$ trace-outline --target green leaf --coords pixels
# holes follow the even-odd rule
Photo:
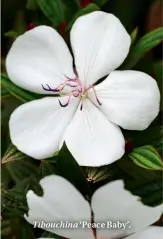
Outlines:
[[[110,0],[94,0],[94,3],[98,5],[100,7],[102,7],[105,3],[109,1]]]
[[[96,183],[107,179],[111,180],[116,172],[117,171],[115,167],[113,169],[112,165],[108,165],[110,166],[93,167],[86,167],[85,170],[87,176],[87,180],[90,182]]]
[[[125,183],[125,187],[135,195],[139,196],[144,204],[151,206],[155,206],[160,204],[163,198],[162,197],[162,186],[163,188],[162,179],[162,171],[150,170],[141,167],[134,163],[128,156],[129,155],[125,155],[122,159],[119,160],[114,163],[117,169],[117,174],[116,178],[119,179],[123,179]]]
[[[129,155],[129,156],[133,161],[136,164],[141,167],[152,170],[163,170],[163,163],[160,156],[159,155],[155,149],[151,146],[147,146],[149,145],[137,148],[135,148]]]
[[[8,172],[11,177],[16,183],[32,174],[35,174],[36,172],[37,167],[36,164],[37,162],[33,159],[31,158],[19,151],[17,149],[14,145],[11,144],[8,148],[3,158],[2,159],[2,164]]]
[[[14,145],[10,144],[5,154],[2,159],[2,164],[5,163],[12,161],[19,160],[27,158],[27,156],[21,152],[17,150],[17,149]]]
[[[9,96],[10,96],[10,94],[8,90],[6,88],[2,87],[1,90],[1,98],[5,98]]]
[[[6,236],[10,234],[11,233],[10,220],[6,220],[2,219],[1,224],[1,234],[2,236]]]
[[[41,95],[40,95],[33,93],[30,92],[22,89],[11,82],[7,75],[1,75],[1,83],[4,88],[14,96],[23,102],[26,102],[31,101],[36,99],[41,98]]]
[[[131,44],[132,46],[135,42],[137,37],[138,32],[138,28],[136,27],[131,34]]]
[[[36,172],[37,169],[35,165],[33,160],[29,158],[25,158],[27,159],[24,159],[8,162],[5,166],[9,173],[12,179],[17,183],[21,180],[24,179],[29,176],[33,174],[36,174],[37,170]]]
[[[134,185],[132,191],[135,195],[139,195],[143,200],[144,203],[148,205],[155,206],[156,206],[162,203],[163,199],[162,197],[162,193],[163,187],[162,180],[161,178],[156,180],[155,180],[149,183],[143,183],[139,185],[138,186]]]
[[[84,8],[80,9],[75,15],[72,20],[72,22],[71,20],[66,29],[66,30],[70,30],[73,24],[78,17],[85,15],[92,12],[100,10],[100,9],[97,5],[92,3],[93,4],[90,4]]]
[[[15,31],[9,31],[5,33],[5,36],[8,37],[15,39],[20,35]]]
[[[65,19],[64,12],[64,6],[62,1],[60,0],[37,0],[37,2],[40,8],[45,15],[55,26],[59,26]]]
[[[55,169],[52,164],[51,164],[45,160],[42,160],[40,165],[39,168],[39,174],[41,177],[42,178],[49,175],[55,174]]]
[[[133,140],[134,148],[137,147],[139,147],[145,145],[152,145],[154,147],[159,144],[160,144],[160,148],[162,144],[163,134],[163,127],[158,125],[156,126],[151,126],[146,129],[143,131],[141,131],[135,136]]]
[[[65,11],[68,11],[69,14],[68,19],[71,19],[73,15],[77,12],[80,7],[80,4],[78,0],[70,0],[72,1],[68,0],[62,0],[62,1],[66,8]],[[68,18],[64,19],[67,20],[67,19]]]
[[[150,51],[150,50],[158,45],[163,39],[163,27],[161,27],[153,31],[148,33],[139,40],[136,45],[132,47],[128,56],[124,63],[120,68],[123,69],[130,69],[144,56],[146,52]]]
[[[91,195],[91,191],[90,190],[89,185],[86,179],[86,175],[85,175],[83,170],[82,169],[77,163],[71,154],[68,150],[66,146],[64,145],[60,151],[58,155],[58,160],[56,164],[56,174],[57,174],[65,178],[70,182],[85,196],[89,196]]]

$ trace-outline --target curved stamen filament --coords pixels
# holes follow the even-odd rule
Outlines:
[[[102,104],[98,98],[97,93],[94,87],[95,86],[90,87],[92,88],[97,101],[99,105],[103,105]]]
[[[46,83],[47,87],[46,89],[42,84],[42,88],[46,91],[59,92],[60,91],[59,87],[53,89],[47,84]]]
[[[80,97],[81,99],[81,101],[80,110],[84,109],[83,108],[83,102],[85,98],[88,98],[88,92],[91,88],[93,90],[95,97],[99,105],[103,105],[102,104],[99,99],[97,95],[96,91],[93,85],[92,85],[87,88],[83,85],[77,77],[75,79],[71,78],[70,78],[65,75],[65,76],[67,80],[66,80],[57,87],[56,88],[52,88],[47,84],[46,83],[47,87],[44,87],[42,84],[42,88],[46,91],[58,92],[61,97],[67,95],[68,97],[68,99],[66,103],[64,104],[62,104],[60,100],[58,100],[61,107],[65,107],[69,105],[72,95],[74,97]],[[66,94],[62,92],[64,90],[65,86],[67,86],[71,88],[70,93]]]
[[[61,107],[65,107],[69,105],[71,97],[71,94],[68,98],[68,100],[66,104],[62,104],[60,100],[58,100]]]

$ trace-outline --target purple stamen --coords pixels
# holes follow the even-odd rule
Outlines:
[[[96,91],[93,85],[89,88],[92,88],[94,92],[96,99],[99,105],[101,106],[102,104],[98,98],[97,95]]]
[[[68,76],[64,75],[69,81],[76,82],[76,79],[70,78]]]
[[[48,88],[45,88],[42,84],[42,88],[46,91],[59,92],[61,90],[59,89],[58,88],[58,87],[53,89],[51,88],[50,87],[48,84],[46,84]]]
[[[95,94],[96,98],[96,99],[99,105],[101,106],[102,104],[96,95]]]
[[[66,104],[62,104],[60,100],[58,100],[61,107],[65,107],[69,105],[71,97],[71,95],[70,95]]]
[[[83,107],[83,103],[81,103],[80,109],[82,112]]]

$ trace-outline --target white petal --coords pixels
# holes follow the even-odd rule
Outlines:
[[[72,99],[71,103],[66,107],[62,107],[59,105],[58,98],[63,103],[67,102],[67,97],[61,97],[63,98],[55,97],[45,97],[45,98],[37,100],[24,104],[20,106],[12,113],[9,124],[10,130],[10,136],[13,143],[19,150],[32,157],[38,159],[43,159],[52,156],[54,152],[58,151],[60,142],[62,138],[64,132],[66,128],[70,122],[76,110],[78,103],[78,99]]]
[[[64,74],[70,77],[74,76],[72,65],[72,57],[67,46],[61,36],[53,28],[46,26],[40,26],[33,29],[18,37],[12,46],[8,54],[6,61],[7,72],[11,80],[17,85],[27,90],[43,94],[47,94],[47,92],[43,90],[41,84],[45,85],[45,87],[47,83],[52,88],[57,87],[62,81],[66,80]]]
[[[34,221],[39,221],[55,223],[62,223],[64,226],[66,222],[79,223],[81,220],[91,222],[91,210],[89,204],[83,197],[76,189],[76,188],[63,178],[55,175],[51,175],[42,179],[40,183],[43,189],[44,193],[43,197],[37,196],[32,190],[28,191],[27,196],[27,201],[29,209],[28,216],[25,215],[26,220],[32,224],[34,224]],[[82,229],[80,226],[78,229],[72,228],[58,228],[49,228],[43,227],[43,229],[67,238],[74,239],[93,239],[93,234],[91,229]]]
[[[124,189],[124,185],[122,181],[118,180],[119,181],[112,182],[98,189],[94,194],[92,198],[92,203],[91,203],[94,214],[95,214],[94,219],[95,222],[100,222],[100,221],[104,222],[108,221],[115,222],[119,221],[120,222],[129,222],[124,230],[121,228],[109,228],[104,230],[102,229],[98,229],[97,232],[98,237],[102,236],[107,238],[107,236],[111,237],[122,237],[131,233],[139,231],[145,228],[153,223],[158,220],[163,210],[163,205],[155,207],[150,207],[143,204],[138,198],[138,197],[133,195],[128,191]]]
[[[126,238],[127,239],[162,239],[163,237],[163,227],[152,226],[150,227],[149,227],[143,231],[132,235]]]
[[[83,103],[83,110],[79,110],[80,106],[75,114],[73,119],[66,131],[64,138],[68,148],[78,163],[83,166],[99,166],[109,164],[122,157],[124,153],[124,139],[119,127],[116,126],[108,121],[106,117],[101,113],[99,109],[95,106],[87,99]]]
[[[160,93],[156,81],[151,77],[143,72],[135,71],[115,71],[110,74],[103,82],[95,87],[98,97],[102,104],[99,108],[102,110],[109,120],[125,129],[132,130],[143,130],[148,127],[157,115],[159,111]],[[92,92],[90,97],[94,97],[94,93]],[[95,104],[98,101],[94,100]]]
[[[80,80],[84,82],[87,85],[93,84],[99,79],[106,75],[121,65],[124,60],[129,52],[130,42],[131,41],[130,37],[121,23],[118,18],[111,14],[100,11],[97,11],[81,17],[77,19],[72,28],[71,33],[71,43],[73,51],[75,58],[75,63]]]

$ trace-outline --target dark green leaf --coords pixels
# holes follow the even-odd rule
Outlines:
[[[10,220],[3,220],[5,219],[1,220],[1,235],[4,236],[9,235],[11,233]]]
[[[147,146],[149,145],[137,148],[135,148],[129,155],[129,156],[133,161],[136,164],[141,167],[152,170],[163,170],[163,163],[160,156],[159,155],[155,149],[151,146]]]
[[[5,35],[7,37],[9,37],[15,39],[20,35],[15,31],[8,31],[10,32],[6,32]]]
[[[155,206],[160,204],[162,200],[162,171],[149,170],[138,166],[126,155],[122,159],[118,160],[115,164],[118,171],[117,172],[117,179],[123,179],[125,182],[125,187],[129,190],[134,194],[140,197],[144,204],[146,204],[150,206]]]
[[[148,33],[138,41],[136,45],[132,47],[128,56],[124,63],[121,67],[121,69],[131,69],[145,54],[147,52],[158,45],[163,39],[163,27],[161,27],[153,31]]]
[[[1,98],[5,98],[11,95],[10,94],[10,93],[6,88],[2,87],[1,90]]]
[[[42,178],[49,175],[55,174],[55,169],[52,164],[51,164],[45,160],[42,160],[40,165],[39,168],[39,174],[41,177]]]
[[[68,11],[70,16],[69,15],[69,19],[71,19],[73,15],[77,12],[80,7],[79,1],[77,0],[70,0],[72,1],[68,0],[62,0],[62,1],[66,8],[66,11]]]
[[[26,155],[19,151],[17,149],[13,144],[10,144],[5,154],[2,159],[2,164],[5,163],[12,161],[24,159],[28,158],[27,157]]]
[[[56,174],[57,174],[65,178],[69,181],[84,195],[91,195],[90,189],[88,183],[86,179],[86,175],[85,175],[83,170],[82,169],[77,163],[73,157],[70,153],[65,145],[64,145],[58,155],[58,160],[56,164]]]
[[[62,1],[60,0],[37,0],[37,2],[40,8],[45,15],[55,26],[59,26],[65,19],[64,12],[64,6]]]
[[[8,219],[19,216],[21,216],[25,215],[23,214],[28,212],[28,208],[26,199],[26,195],[29,190],[30,190],[34,191],[37,195],[42,196],[43,194],[43,192],[38,179],[36,179],[36,177],[31,175],[23,180],[21,180],[18,182],[17,182],[16,186],[11,189],[3,191],[2,196],[2,217]]]
[[[100,9],[97,5],[92,3],[93,4],[90,4],[84,8],[80,9],[75,15],[72,20],[68,25],[66,30],[70,30],[73,24],[78,17],[85,15],[92,12],[100,10]]]
[[[11,82],[9,78],[5,75],[1,75],[1,83],[3,87],[7,89],[10,93],[23,102],[26,102],[40,98],[41,96],[37,94],[32,93],[28,91],[22,89]]]
[[[7,169],[9,173],[12,178],[16,183],[24,179],[30,175],[35,174],[36,172],[37,167],[34,164],[33,160],[29,159],[31,158],[27,158],[25,159],[14,161],[9,162],[5,164],[6,168]]]
[[[2,163],[8,172],[11,177],[15,182],[19,182],[20,180],[24,179],[30,175],[36,173],[37,166],[36,165],[36,163],[38,162],[31,158],[19,151],[17,149],[14,145],[11,144],[8,148],[3,158],[2,159]]]
[[[152,126],[150,127],[149,127],[145,130],[140,132],[135,136],[133,140],[134,146],[134,148],[137,147],[145,145],[151,145],[155,147],[156,145],[160,144],[161,147],[162,143],[163,135],[163,130],[162,126]]]
[[[135,28],[131,34],[131,44],[132,46],[135,42],[137,37],[138,32],[138,28]]]
[[[116,171],[116,170],[115,166],[114,169],[110,164],[109,166],[95,167],[86,167],[85,170],[87,176],[87,180],[90,182],[96,183],[107,179],[107,180],[109,179],[111,180]]]
[[[94,0],[94,3],[98,5],[100,7],[102,7],[105,3],[109,1],[110,0]]]

